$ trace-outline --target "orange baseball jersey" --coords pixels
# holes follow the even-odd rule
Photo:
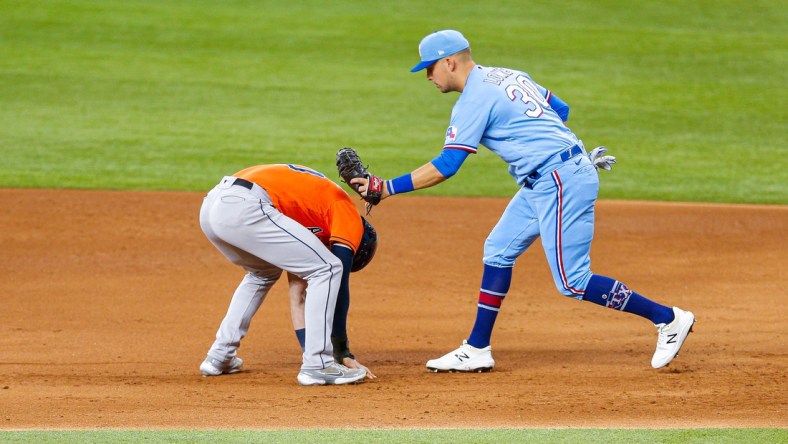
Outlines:
[[[358,250],[364,229],[361,218],[350,196],[337,184],[321,173],[304,166],[292,164],[270,164],[250,167],[235,173],[234,177],[242,178],[258,184],[268,193],[275,208],[285,215],[311,230],[326,246],[338,242],[351,247],[354,253]]]

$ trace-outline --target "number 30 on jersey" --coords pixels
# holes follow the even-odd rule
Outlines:
[[[506,87],[505,91],[510,100],[514,101],[518,99],[525,104],[527,108],[524,114],[532,118],[538,118],[542,116],[545,107],[549,107],[548,103],[544,97],[540,94],[538,89],[534,83],[524,75],[518,75],[515,80],[517,84],[511,84]]]

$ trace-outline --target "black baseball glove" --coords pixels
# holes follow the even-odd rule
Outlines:
[[[368,213],[372,205],[377,205],[381,199],[383,185],[383,181],[380,177],[370,174],[360,160],[356,152],[353,148],[345,147],[338,151],[336,157],[336,163],[339,174],[343,181],[352,187],[368,203],[367,211]],[[359,190],[360,184],[350,184],[351,180],[357,178],[362,178],[368,180],[366,192],[362,194]]]

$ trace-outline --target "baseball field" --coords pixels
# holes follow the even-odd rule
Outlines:
[[[786,345],[788,266],[788,88],[788,1],[568,1],[564,2],[368,1],[9,1],[0,3],[0,315],[0,442],[788,442],[788,352]],[[657,334],[648,321],[559,296],[553,285],[542,250],[534,247],[520,259],[493,335],[495,371],[475,374],[427,373],[424,363],[455,348],[471,329],[477,301],[483,241],[517,188],[502,161],[482,147],[451,180],[434,188],[386,200],[369,215],[381,238],[376,260],[352,278],[349,329],[354,353],[379,379],[342,387],[300,387],[295,380],[302,356],[291,325],[285,284],[276,285],[257,315],[238,353],[246,362],[242,373],[204,379],[198,370],[242,272],[224,259],[204,237],[197,220],[203,195],[223,176],[258,163],[306,164],[337,180],[333,154],[343,146],[355,147],[373,172],[387,178],[415,169],[439,153],[456,94],[440,94],[422,73],[407,72],[418,61],[417,44],[426,33],[445,28],[460,29],[470,41],[477,63],[521,68],[572,106],[568,125],[591,147],[603,144],[619,159],[612,172],[601,172],[592,269],[619,278],[653,299],[694,311],[698,320],[679,357],[660,371],[649,366]]]

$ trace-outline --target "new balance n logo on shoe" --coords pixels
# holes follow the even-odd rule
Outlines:
[[[669,338],[667,342],[668,344],[672,344],[676,343],[676,340],[677,334],[671,334],[667,336],[669,337]]]
[[[429,360],[426,365],[428,370],[435,372],[447,371],[472,372],[488,371],[492,369],[494,365],[494,361],[491,353],[491,349],[489,345],[480,349],[469,345],[465,339],[460,347],[437,359]]]

